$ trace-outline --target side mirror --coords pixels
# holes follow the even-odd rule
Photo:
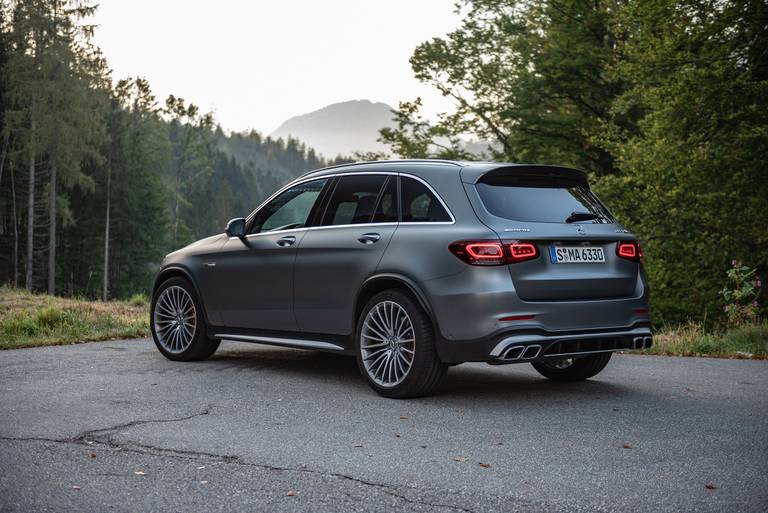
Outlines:
[[[235,218],[230,220],[227,224],[225,232],[230,237],[234,237],[243,238],[245,235],[246,226],[246,222],[244,218]]]

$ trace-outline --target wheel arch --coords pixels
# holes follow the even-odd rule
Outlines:
[[[203,297],[196,280],[191,272],[186,267],[178,265],[171,265],[160,270],[155,279],[152,290],[151,299],[152,308],[154,306],[155,294],[159,286],[170,278],[177,277],[185,278],[191,283],[195,293],[197,301],[201,305],[206,326],[206,331],[211,325]]]
[[[402,289],[406,290],[413,295],[430,318],[434,324],[435,320],[432,309],[426,296],[416,282],[409,278],[398,274],[385,273],[376,275],[369,278],[363,283],[356,297],[354,315],[352,321],[352,333],[354,334],[356,330],[358,319],[366,303],[376,294],[384,290],[393,289]]]

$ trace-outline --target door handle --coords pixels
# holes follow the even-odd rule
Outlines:
[[[381,237],[379,233],[367,233],[362,235],[357,239],[360,243],[368,245],[373,244],[379,241]]]
[[[281,238],[275,243],[279,246],[283,247],[287,247],[293,245],[296,241],[296,237],[294,236],[286,236]]]

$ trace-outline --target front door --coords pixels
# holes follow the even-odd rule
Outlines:
[[[314,214],[314,208],[328,179],[319,179],[293,186],[277,196],[255,213],[249,224],[249,234],[242,239],[230,238],[223,247],[215,262],[215,305],[225,326],[232,328],[246,328],[264,330],[298,330],[293,310],[293,268],[299,244],[307,232],[306,226]]]

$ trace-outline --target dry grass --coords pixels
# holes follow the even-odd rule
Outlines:
[[[62,298],[39,294],[32,294],[22,290],[5,287],[0,287],[0,349],[9,349],[35,346],[64,344],[120,338],[137,338],[150,336],[147,300],[137,296],[128,301],[111,301],[107,302]]]
[[[701,324],[693,322],[675,327],[666,328],[655,334],[653,348],[642,353],[649,354],[684,356],[706,356],[728,358],[768,359],[768,322],[763,321],[758,323],[739,326],[713,332],[708,332],[704,330]]]
[[[112,301],[106,302],[54,297],[40,294],[31,294],[23,290],[0,287],[0,349],[8,349],[47,345],[65,344],[123,338],[141,338],[150,336],[147,298],[138,294],[127,301]],[[641,353],[664,355],[768,359],[768,322],[762,322],[713,332],[705,331],[701,324],[693,323],[662,329],[654,335],[654,348]]]

